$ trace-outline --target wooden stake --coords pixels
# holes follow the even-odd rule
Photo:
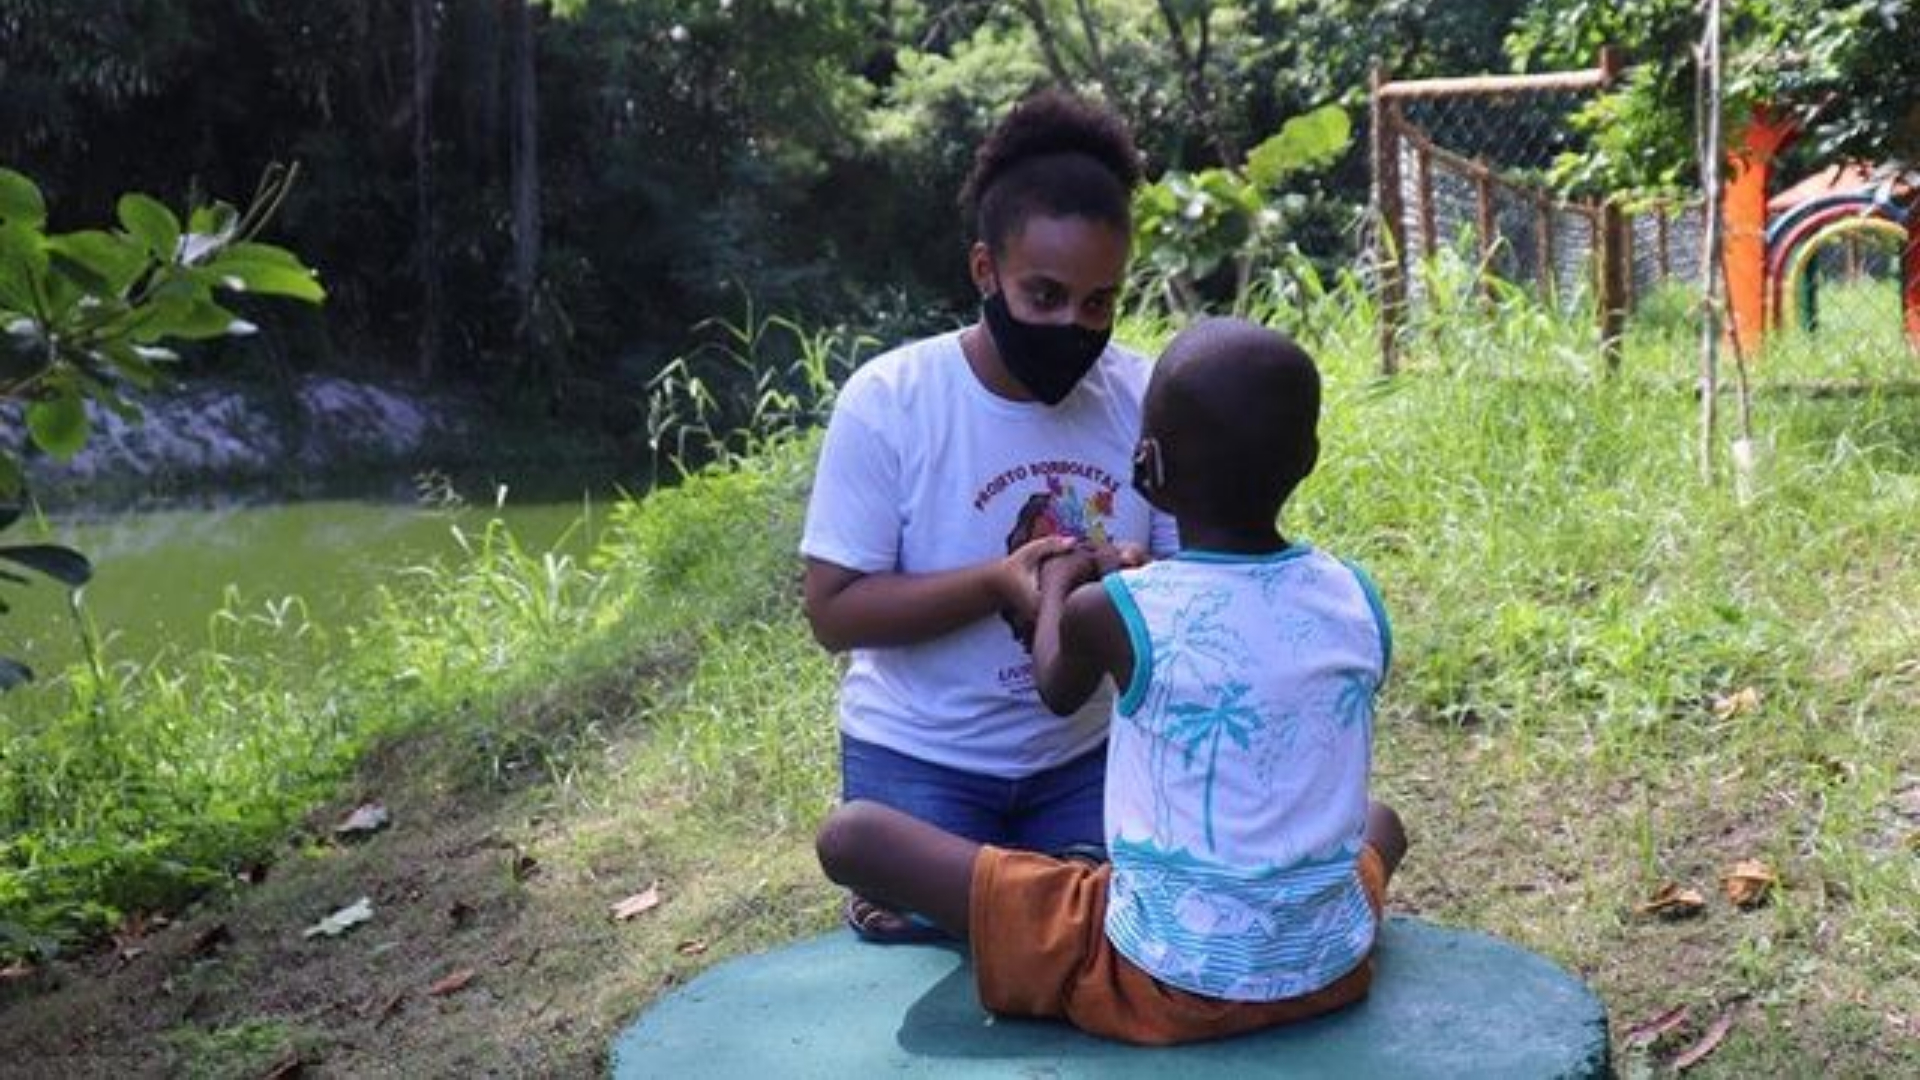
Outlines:
[[[1703,188],[1706,200],[1702,248],[1702,266],[1705,276],[1701,350],[1701,401],[1699,453],[1703,481],[1713,481],[1717,419],[1719,318],[1720,308],[1716,300],[1722,274],[1721,251],[1721,158],[1722,154],[1720,64],[1721,0],[1707,0],[1707,24],[1700,65],[1701,86],[1695,103],[1703,134],[1701,150]]]
[[[1398,339],[1405,312],[1405,239],[1398,142],[1386,91],[1391,84],[1385,66],[1375,63],[1371,73],[1371,147],[1374,183],[1373,204],[1377,219],[1378,249],[1374,252],[1376,269],[1379,276],[1379,340],[1382,373],[1389,376],[1398,370]]]

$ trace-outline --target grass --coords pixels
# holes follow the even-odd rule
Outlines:
[[[1449,324],[1423,329],[1407,375],[1375,378],[1371,310],[1352,284],[1300,278],[1271,316],[1309,341],[1328,375],[1322,463],[1287,512],[1286,530],[1365,564],[1381,585],[1396,624],[1396,667],[1379,716],[1375,788],[1406,815],[1416,844],[1393,890],[1395,908],[1504,935],[1583,974],[1610,1004],[1623,1072],[1659,1071],[1716,1017],[1733,1016],[1732,1034],[1697,1070],[1704,1074],[1906,1074],[1920,1069],[1920,938],[1910,914],[1920,879],[1920,564],[1908,535],[1920,505],[1920,398],[1889,391],[1817,396],[1794,387],[1829,374],[1817,349],[1772,355],[1754,421],[1764,451],[1745,485],[1701,480],[1686,328],[1639,330],[1623,378],[1606,378],[1579,325],[1530,308],[1517,294],[1458,306]],[[309,985],[438,974],[471,952],[494,996],[414,1011],[370,1033],[308,999],[263,1001],[244,987],[205,982],[208,1017],[160,1016],[174,1033],[157,1060],[210,1072],[291,1044],[346,1070],[380,1050],[423,1065],[540,1073],[598,1059],[616,1027],[656,993],[719,958],[828,926],[834,897],[810,863],[809,834],[835,792],[831,712],[838,665],[811,643],[798,612],[795,549],[814,441],[778,433],[743,445],[688,482],[612,512],[593,557],[580,564],[522,549],[500,532],[472,537],[466,561],[409,575],[337,668],[304,680],[272,665],[142,674],[118,684],[102,714],[77,679],[63,728],[11,734],[0,783],[16,831],[0,885],[0,921],[100,905],[62,932],[111,925],[148,897],[109,873],[55,880],[21,860],[21,837],[69,855],[82,836],[140,850],[141,867],[186,843],[257,856],[291,828],[304,839],[283,881],[240,897],[233,921],[299,925],[324,911],[324,881],[384,881],[400,939],[443,942],[404,971],[396,954],[298,952]],[[326,791],[416,799],[421,832],[338,853],[302,812]],[[106,793],[128,784],[205,817],[203,830],[159,838],[113,819]],[[1780,878],[1767,904],[1741,910],[1721,894],[1719,878],[1738,859],[1763,859]],[[1667,882],[1701,890],[1702,912],[1672,921],[1635,910]],[[605,905],[655,881],[669,898],[655,917],[608,924]],[[1690,1020],[1652,1048],[1624,1042],[1629,1026],[1681,1004]],[[445,930],[448,897],[476,906],[491,945]],[[1123,336],[1152,349],[1171,327],[1137,321]],[[20,762],[66,763],[59,785]],[[541,868],[523,882],[509,868],[518,851]],[[59,1010],[57,993],[13,1009]]]

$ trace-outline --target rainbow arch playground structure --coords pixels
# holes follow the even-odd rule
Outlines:
[[[1920,184],[1911,172],[1901,174],[1857,164],[1830,166],[1771,196],[1775,162],[1803,131],[1802,119],[1785,111],[1757,107],[1730,149],[1723,203],[1724,227],[1723,253],[1727,277],[1730,338],[1743,357],[1758,357],[1769,333],[1779,328],[1811,327],[1811,268],[1813,256],[1826,244],[1847,237],[1874,236],[1893,238],[1899,244],[1901,320],[1910,350],[1920,356]]]

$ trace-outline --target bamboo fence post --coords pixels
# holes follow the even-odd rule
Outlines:
[[[1483,167],[1475,170],[1474,179],[1476,194],[1476,225],[1479,261],[1477,278],[1486,301],[1490,309],[1495,298],[1491,268],[1495,248],[1497,225],[1494,209],[1494,198],[1491,171]]]
[[[1437,255],[1438,241],[1433,196],[1431,171],[1432,159],[1430,143],[1423,139],[1414,143],[1415,149],[1417,210],[1423,242],[1423,257],[1430,259]]]
[[[1371,145],[1374,185],[1374,207],[1378,217],[1376,236],[1382,249],[1374,253],[1379,282],[1379,342],[1382,374],[1393,375],[1398,369],[1398,344],[1400,328],[1405,315],[1405,243],[1399,153],[1391,106],[1385,92],[1390,80],[1385,66],[1375,63],[1370,74],[1371,98]]]
[[[1672,274],[1669,243],[1669,231],[1670,225],[1666,203],[1658,203],[1656,218],[1656,236],[1659,279],[1663,284]]]
[[[1704,294],[1701,351],[1701,402],[1699,447],[1703,480],[1711,482],[1713,475],[1713,452],[1717,425],[1719,309],[1716,298],[1721,270],[1721,134],[1720,56],[1719,47],[1721,10],[1719,0],[1708,0],[1706,38],[1703,43],[1696,109],[1703,123],[1701,154],[1705,199],[1705,226],[1702,239],[1702,262]]]
[[[1535,191],[1535,204],[1536,255],[1539,261],[1543,291],[1550,309],[1558,310],[1557,274],[1552,200],[1544,191]]]

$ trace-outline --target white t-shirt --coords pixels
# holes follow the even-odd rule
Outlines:
[[[1057,406],[1007,400],[990,392],[970,370],[955,331],[894,349],[856,370],[839,394],[822,450],[801,547],[803,555],[863,573],[925,573],[965,567],[1003,557],[1026,540],[1057,533],[1142,545],[1157,556],[1178,549],[1173,519],[1154,511],[1129,485],[1149,364],[1139,355],[1110,346],[1079,385]],[[1003,618],[990,617],[931,640],[908,646],[854,649],[842,685],[838,720],[845,734],[937,765],[1014,779],[1065,763],[1098,746],[1106,733],[1111,694],[1105,689],[1071,718],[1055,717],[1037,698],[1030,659]]]

